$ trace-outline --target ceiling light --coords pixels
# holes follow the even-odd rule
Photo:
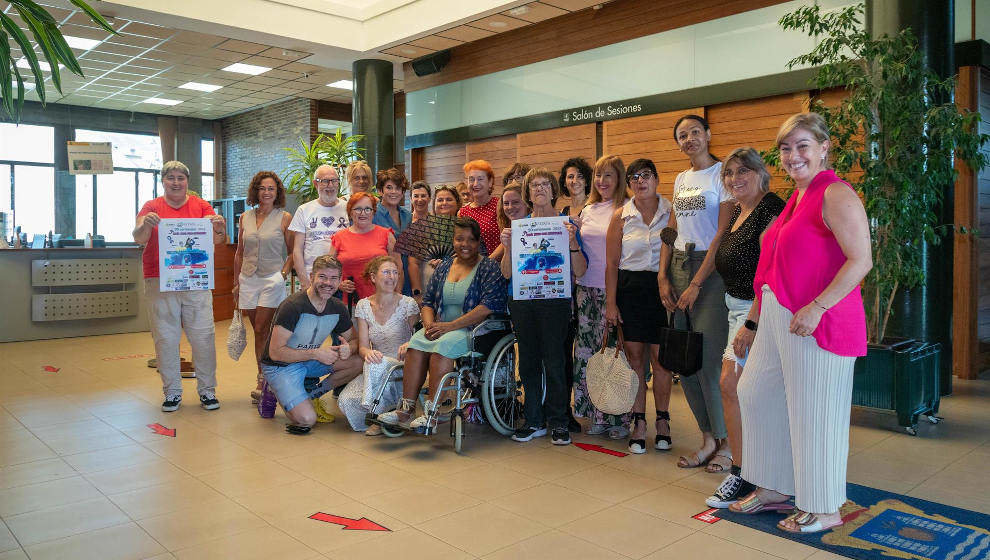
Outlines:
[[[71,48],[82,50],[89,50],[99,45],[102,41],[98,40],[69,36],[63,36],[67,44]]]
[[[150,98],[143,101],[142,103],[156,104],[161,105],[174,106],[183,102],[180,100],[176,100],[164,98]]]
[[[509,15],[517,16],[525,14],[529,12],[530,10],[529,6],[520,6],[509,11]]]
[[[24,82],[23,80],[23,86],[25,90],[27,90],[34,89],[36,86],[34,82],[30,82],[25,80]],[[12,85],[15,90],[18,86],[18,85],[16,80],[12,80]]]
[[[339,80],[332,83],[327,84],[327,87],[336,88],[340,89],[353,90],[353,80]]]
[[[493,21],[489,22],[489,26],[495,28],[503,28],[508,26],[508,25],[505,21],[501,21],[495,20],[497,21]]]
[[[272,69],[270,68],[261,66],[239,63],[234,63],[222,69],[224,71],[246,74],[253,75],[259,75]]]
[[[224,86],[193,82],[189,82],[178,86],[179,88],[188,89],[206,92],[213,92],[219,90]]]
[[[23,69],[31,69],[30,64],[26,57],[22,57],[17,61],[16,66]],[[50,72],[51,70],[50,64],[47,62],[39,60],[38,64],[41,70],[46,72]],[[60,65],[60,69],[65,67]]]

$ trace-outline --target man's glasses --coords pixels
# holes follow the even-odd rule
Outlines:
[[[340,183],[339,177],[338,179],[315,179],[314,182],[317,185],[325,187],[333,185],[339,185]]]
[[[627,179],[630,183],[635,182],[644,181],[648,181],[657,176],[648,170],[644,170],[637,173],[632,174],[627,177]]]

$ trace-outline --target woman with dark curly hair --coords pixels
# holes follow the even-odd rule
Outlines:
[[[569,215],[580,227],[580,220],[579,216],[591,191],[593,171],[590,164],[582,157],[574,157],[569,159],[562,165],[559,177],[562,193],[569,199],[569,203],[562,209],[562,213]]]
[[[277,174],[271,171],[261,171],[254,176],[248,188],[247,204],[255,207],[240,216],[238,243],[234,258],[235,268],[235,278],[233,290],[236,305],[250,321],[254,334],[256,361],[261,359],[271,328],[271,324],[276,308],[286,297],[285,279],[291,268],[291,250],[293,239],[292,233],[288,229],[293,215],[280,209],[285,206],[286,192],[284,186]],[[263,379],[259,362],[258,368],[257,387],[251,394],[253,401],[259,398]]]

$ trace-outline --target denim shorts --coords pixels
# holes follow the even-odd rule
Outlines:
[[[262,364],[262,371],[271,389],[275,394],[278,401],[286,411],[293,409],[297,405],[310,398],[309,392],[305,388],[305,378],[319,378],[333,373],[333,367],[322,363],[316,360],[291,363],[285,366],[275,366]]]
[[[746,320],[753,301],[736,298],[726,293],[725,296],[725,303],[728,310],[728,323],[729,327],[727,344],[723,354],[723,359],[735,361],[741,366],[745,365],[746,358],[739,358],[735,353],[733,346],[733,341],[739,329],[743,327]]]

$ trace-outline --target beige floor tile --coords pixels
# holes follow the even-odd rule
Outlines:
[[[275,461],[291,470],[312,478],[319,475],[360,466],[365,466],[377,463],[377,461],[359,453],[343,448],[335,447],[315,453],[302,452],[293,454],[289,456],[277,456],[273,457]],[[293,438],[297,440],[308,440],[311,438]]]
[[[104,450],[133,444],[134,440],[117,431],[109,431],[76,436],[69,435],[44,439],[45,443],[54,451],[60,455],[68,455],[97,450]]]
[[[153,453],[139,444],[132,443],[127,445],[110,449],[104,449],[65,456],[64,460],[77,471],[84,474],[133,466],[152,462],[161,461],[161,457]]]
[[[213,540],[194,546],[175,551],[174,556],[180,560],[211,560],[221,558],[235,558],[239,560],[268,560],[274,558],[290,560],[309,560],[320,556],[316,551],[306,546],[279,530],[272,527],[265,527],[260,529],[243,532]]]
[[[0,516],[7,517],[58,506],[64,504],[69,504],[101,497],[101,493],[97,488],[81,477],[66,478],[25,486],[21,486],[0,491]]]
[[[490,503],[508,511],[539,522],[550,527],[558,527],[611,506],[611,502],[599,499],[577,491],[559,481],[552,483],[545,483],[510,494],[491,501]]]
[[[690,469],[691,475],[670,482],[672,485],[703,493],[707,496],[711,494],[721,483],[725,476],[725,473],[708,473],[700,468],[695,469]]]
[[[29,560],[29,558],[25,552],[20,548],[15,549],[3,552],[0,552],[0,560]]]
[[[925,462],[917,462],[909,460],[902,460],[894,461],[890,456],[875,454],[868,451],[850,457],[848,461],[848,477],[849,481],[872,486],[868,483],[858,481],[880,479],[895,483],[899,493],[906,491],[924,481],[942,469],[943,466]]]
[[[159,458],[157,462],[152,462],[116,469],[96,472],[83,475],[106,495],[131,491],[139,488],[172,482],[189,478],[189,474]]]
[[[122,525],[102,529],[30,546],[26,550],[33,560],[58,560],[69,558],[80,560],[139,560],[165,552],[165,549],[133,522]]]
[[[414,528],[407,528],[402,530],[380,535],[378,538],[340,548],[328,554],[330,558],[342,560],[377,560],[402,557],[402,560],[434,560],[438,559],[453,560],[473,558],[469,554]]]
[[[484,556],[482,560],[512,560],[529,559],[552,560],[623,560],[627,557],[615,552],[598,546],[569,534],[556,531],[549,531],[516,543]]]
[[[551,481],[596,466],[596,463],[581,458],[559,453],[547,448],[537,448],[525,453],[520,454],[494,461],[495,464],[502,464],[527,475],[547,481]]]
[[[365,498],[361,501],[389,515],[409,524],[416,524],[480,504],[478,499],[439,485],[425,482],[415,484],[392,491]]]
[[[224,496],[214,490],[202,482],[192,477],[185,477],[171,482],[159,484],[108,496],[110,500],[134,520],[139,520],[162,515],[176,511],[193,507],[197,505],[224,500]]]
[[[257,463],[252,463],[242,466],[223,470],[200,476],[199,479],[223,494],[229,496],[236,496],[256,491],[260,488],[283,485],[298,481],[303,479],[303,475],[293,471],[280,464],[273,461],[265,461]]]
[[[127,523],[131,520],[104,496],[97,499],[50,508],[10,517],[4,520],[21,545],[26,546]]]
[[[4,443],[0,449],[0,467],[3,467],[47,459],[56,458],[56,453],[43,442],[32,436],[30,439],[8,443]]]
[[[20,546],[15,538],[4,523],[0,520],[0,552],[4,552],[6,551],[20,548]]]
[[[671,482],[682,479],[695,474],[696,470],[677,467],[676,463],[679,455],[668,452],[661,453],[653,451],[649,451],[641,456],[628,456],[617,461],[609,463],[610,467],[642,476],[655,479],[661,482]]]
[[[442,449],[418,449],[413,451],[385,459],[390,465],[407,471],[424,478],[431,479],[437,476],[456,476],[460,473],[471,472],[487,463],[481,460],[448,452]]]
[[[635,558],[639,558],[684,538],[694,532],[683,525],[673,523],[621,506],[614,506],[560,527],[560,530],[618,553]]]
[[[615,469],[608,465],[600,465],[558,479],[554,482],[605,501],[616,503],[650,491],[662,485],[658,480]]]
[[[336,471],[329,471],[319,474],[313,477],[318,481],[342,493],[359,500],[378,494],[389,493],[423,481],[420,477],[404,470],[380,462],[362,466],[357,466]]]
[[[333,508],[339,504],[353,502],[349,497],[316,481],[306,479],[285,485],[261,487],[250,493],[239,495],[233,499],[253,513],[270,522],[278,517],[307,516],[320,511],[332,513]]]
[[[213,472],[260,462],[266,459],[243,446],[221,440],[209,445],[189,452],[165,455],[167,459],[176,466],[195,476],[199,476]]]
[[[548,527],[540,523],[509,512],[489,504],[483,504],[423,523],[416,527],[427,533],[475,556],[482,556],[524,539],[546,531]]]
[[[486,464],[471,471],[470,476],[434,477],[429,480],[433,482],[486,501],[491,501],[496,498],[517,492],[523,489],[532,487],[543,482],[539,479],[526,476],[502,464]]]
[[[775,556],[703,533],[698,532],[690,535],[643,558],[646,560],[680,560],[686,558],[731,558],[735,560],[776,560],[780,557]]]
[[[310,505],[303,501],[284,509],[268,521],[270,524],[288,534],[304,544],[322,553],[328,553],[344,547],[388,537],[389,531],[380,531],[345,530],[342,526],[310,519],[310,515],[319,512],[355,519],[366,518],[393,531],[399,531],[408,527],[408,525],[367,505],[344,497],[328,507]]]
[[[239,505],[228,500],[217,500],[167,514],[140,520],[137,523],[169,551],[173,552],[223,537],[247,531],[255,531],[266,527],[265,522]]]
[[[69,399],[61,399],[59,403],[53,405],[35,408],[27,407],[16,411],[8,409],[22,424],[33,428],[63,423],[90,420],[96,418],[88,412],[82,409],[77,409]]]
[[[702,522],[690,518],[695,515],[710,508],[704,502],[708,495],[672,485],[667,485],[623,502],[623,506],[692,528],[700,529]]]
[[[770,533],[764,532],[723,520],[713,524],[704,524],[700,531],[740,545],[786,559],[794,559],[805,558],[813,553],[817,549]]]
[[[10,488],[76,476],[78,475],[77,471],[61,458],[55,458],[8,466],[0,469],[0,489]]]

